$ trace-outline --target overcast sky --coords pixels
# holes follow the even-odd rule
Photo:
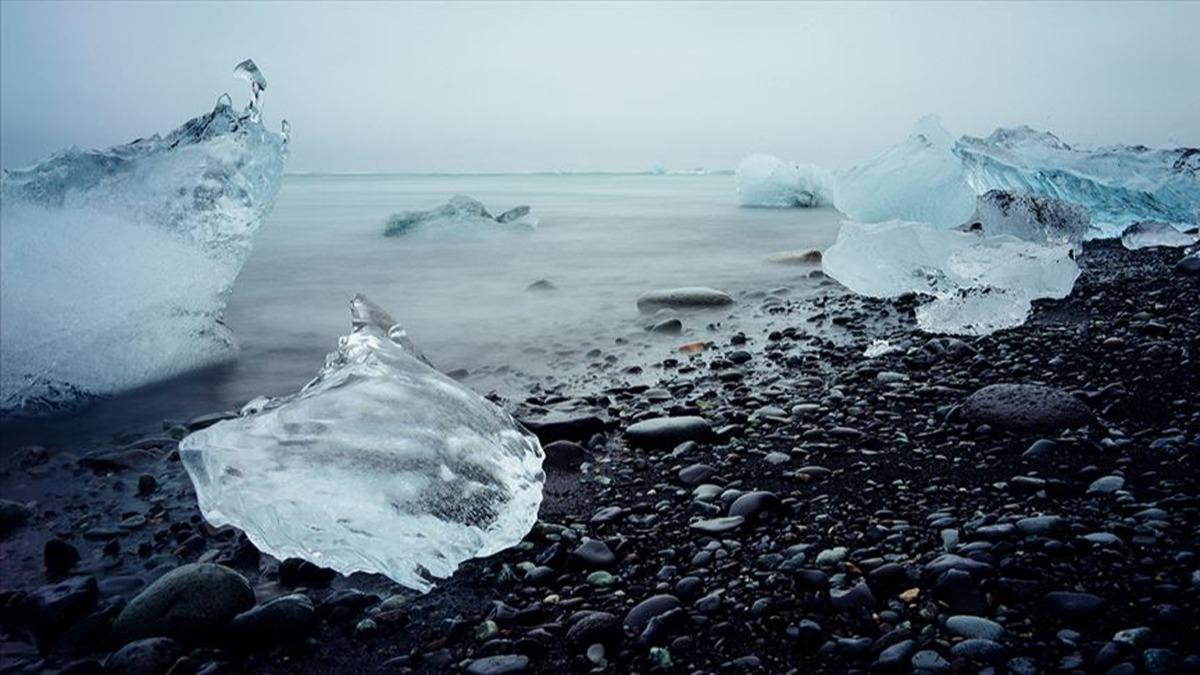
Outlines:
[[[715,4],[510,4],[130,3],[6,2],[0,4],[0,165],[15,169],[66,145],[101,147],[168,130],[210,108],[224,90],[244,104],[249,86],[231,77],[234,64],[252,56],[269,81],[264,115],[272,126],[288,118],[293,132],[292,171],[471,171],[731,167],[748,152],[761,151],[834,167],[845,166],[903,138],[915,120],[927,113],[939,114],[952,134],[985,135],[996,127],[1023,124],[1051,130],[1068,142],[1200,146],[1200,3],[986,4]]]

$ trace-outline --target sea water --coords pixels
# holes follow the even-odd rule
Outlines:
[[[160,429],[163,422],[234,408],[257,396],[293,393],[315,374],[347,325],[350,299],[360,291],[401,321],[424,354],[442,371],[465,370],[464,384],[480,392],[519,398],[534,383],[573,382],[595,369],[591,349],[618,356],[622,367],[641,359],[661,359],[686,342],[714,338],[710,325],[725,317],[683,315],[684,335],[647,337],[646,327],[653,319],[637,312],[636,296],[650,289],[706,285],[735,295],[785,286],[793,298],[816,291],[810,268],[767,263],[764,258],[779,251],[827,247],[833,242],[841,215],[831,208],[801,209],[738,208],[733,174],[566,174],[500,175],[287,175],[275,208],[262,227],[252,253],[236,283],[224,318],[241,346],[236,358],[227,363],[96,402],[78,412],[55,418],[9,422],[2,433],[4,446],[33,442],[65,444],[104,440],[117,431]],[[436,230],[384,238],[384,222],[395,212],[435,207],[457,193],[472,196],[496,213],[527,203],[541,224],[531,231],[463,232]],[[555,290],[533,292],[526,287],[539,280],[550,280]],[[738,316],[745,329],[753,330],[751,317]]]

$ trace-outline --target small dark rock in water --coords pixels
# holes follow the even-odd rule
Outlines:
[[[497,655],[474,660],[467,665],[466,672],[470,675],[508,675],[527,672],[529,665],[529,658],[523,655]]]
[[[707,421],[698,416],[684,416],[680,417],[662,417],[645,420],[629,426],[624,433],[632,445],[651,448],[662,448],[673,447],[686,441],[700,441],[708,439],[712,433],[711,427]]]
[[[673,289],[649,291],[641,295],[637,300],[637,308],[643,312],[652,312],[662,308],[695,309],[720,307],[734,304],[733,298],[724,292],[710,288],[698,287],[689,287]]]
[[[531,212],[531,207],[527,205],[518,205],[496,216],[495,220],[500,223],[505,223],[516,220],[525,216]]]
[[[164,575],[135,597],[122,611],[113,624],[113,632],[118,638],[128,640],[149,637],[170,637],[185,642],[201,642],[213,640],[228,621],[255,604],[254,592],[245,578],[233,570],[223,566],[205,563],[195,563],[181,566]]]
[[[237,615],[230,623],[227,632],[232,643],[247,649],[269,649],[275,646],[302,640],[308,636],[316,626],[317,620],[316,613],[311,600],[302,594],[293,594],[277,598]]]
[[[61,574],[66,572],[76,565],[80,559],[80,554],[74,546],[60,539],[51,539],[45,543],[43,556],[46,569],[53,574]]]
[[[105,670],[110,673],[120,673],[124,675],[161,675],[169,670],[183,653],[183,646],[174,640],[160,637],[138,640],[127,644],[107,658],[104,664]]]
[[[0,499],[0,536],[6,535],[13,530],[22,525],[32,518],[34,511],[25,505],[17,502],[5,499]]]
[[[977,423],[989,425],[996,428],[1018,431],[1041,430],[1056,430],[1086,426],[1094,423],[1095,419],[1085,404],[1064,391],[1039,385],[1021,384],[997,384],[982,388],[969,396],[961,407],[964,417]]]
[[[572,441],[561,440],[549,443],[543,447],[545,455],[544,465],[549,468],[571,471],[579,470],[581,464],[591,459],[590,453],[582,446]]]
[[[655,333],[674,335],[680,335],[683,331],[683,325],[681,320],[677,318],[672,318],[660,322],[651,327],[651,331]]]
[[[331,569],[321,567],[310,562],[299,558],[287,558],[279,564],[279,583],[287,588],[302,587],[318,588],[326,586],[336,577],[336,572]]]
[[[543,279],[530,283],[525,290],[537,292],[544,291],[552,291],[557,290],[557,286],[547,279]]]

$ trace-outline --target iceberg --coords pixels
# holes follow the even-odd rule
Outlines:
[[[1170,224],[1151,221],[1141,221],[1128,226],[1121,235],[1121,240],[1124,247],[1130,250],[1136,250],[1149,247],[1187,247],[1197,242],[1197,236],[1182,232]]]
[[[67,149],[29,168],[7,172],[0,181],[0,368],[0,413],[9,414],[47,412],[72,406],[87,398],[122,391],[229,358],[237,344],[220,317],[233,283],[250,252],[255,234],[275,201],[288,151],[286,135],[267,130],[260,121],[261,88],[255,85],[255,96],[244,110],[236,112],[225,94],[211,112],[190,120],[173,132],[102,150]]]
[[[969,230],[979,230],[989,235],[1007,234],[1028,241],[1053,244],[1078,244],[1084,240],[1089,231],[1090,216],[1086,207],[1054,198],[997,190],[991,190],[977,198],[976,212],[964,227]]]
[[[761,154],[752,154],[743,159],[737,168],[735,174],[740,205],[750,207],[771,207],[782,208],[828,206],[832,204],[832,177],[828,171],[814,165],[791,163],[769,155]]]
[[[1127,224],[1144,220],[1186,224],[1200,224],[1200,148],[1155,149],[1142,146],[1117,145],[1092,149],[1072,147],[1052,134],[1023,127],[999,129],[986,138],[964,136],[955,144],[954,153],[961,158],[967,181],[977,193],[1000,189],[1049,196],[1086,206],[1091,214],[1092,224],[1105,236],[1117,236]]]
[[[965,222],[976,208],[976,195],[967,182],[962,162],[954,153],[954,140],[934,117],[926,117],[919,121],[908,139],[868,161],[841,172],[835,179],[834,206],[854,221],[877,222],[900,220],[930,223],[945,228],[955,227]]]
[[[392,215],[385,223],[384,236],[397,236],[422,231],[447,231],[460,234],[464,233],[494,230],[498,224],[519,229],[535,229],[539,220],[530,214],[530,206],[517,206],[497,216],[492,216],[481,202],[468,196],[456,195],[440,206],[427,210],[406,211]]]
[[[823,254],[823,271],[856,293],[876,297],[893,297],[908,293],[928,294],[932,299],[917,308],[917,324],[926,332],[954,334],[982,335],[1023,323],[1035,298],[1063,298],[1070,292],[1079,273],[1071,246],[1063,244],[1050,245],[1027,241],[1006,234],[998,235],[941,229],[930,224],[898,221],[871,224],[843,221],[835,244]]]
[[[179,454],[194,484],[202,514],[213,526],[235,525],[260,549],[278,558],[298,557],[343,573],[378,572],[411,589],[427,592],[435,579],[447,577],[466,559],[490,555],[520,542],[536,521],[542,495],[544,454],[536,437],[521,428],[505,411],[432,368],[393,319],[363,296],[352,300],[352,331],[327,358],[318,375],[297,394],[276,399],[258,399],[245,406],[240,417],[224,421],[184,438]]]

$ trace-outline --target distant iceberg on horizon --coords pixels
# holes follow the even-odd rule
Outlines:
[[[252,61],[245,61],[234,71],[252,83],[252,99],[243,111],[235,111],[227,94],[220,97],[215,108],[162,137],[157,135],[103,150],[66,149],[29,168],[6,172],[0,182],[0,232],[4,242],[0,272],[0,414],[37,413],[68,408],[87,398],[123,391],[224,360],[232,354],[237,343],[220,318],[233,283],[252,248],[254,236],[276,198],[288,152],[286,121],[280,133],[267,130],[261,122],[261,95],[267,83]]]

